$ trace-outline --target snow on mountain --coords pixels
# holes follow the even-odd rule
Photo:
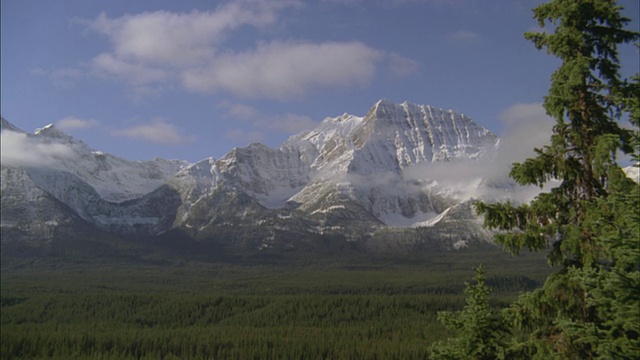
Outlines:
[[[49,241],[56,227],[73,222],[76,217],[69,208],[34,183],[27,174],[25,170],[20,168],[14,168],[2,167],[1,174],[0,191],[2,195],[2,215],[0,219],[0,226],[2,230],[1,242],[12,241],[11,237],[19,237],[24,240],[38,242]]]
[[[463,167],[480,162],[495,150],[498,140],[496,136],[464,115],[430,106],[380,100],[363,116],[345,114],[322,121],[316,129],[292,136],[277,149],[258,144],[233,149],[219,159],[208,158],[192,164],[173,160],[131,161],[97,151],[50,125],[28,135],[2,119],[2,135],[12,146],[3,149],[3,201],[5,197],[5,181],[12,195],[25,189],[36,187],[71,209],[79,218],[101,230],[121,234],[155,235],[177,228],[197,239],[214,238],[260,248],[286,244],[293,247],[298,242],[321,237],[340,238],[378,248],[386,248],[385,241],[415,242],[442,238],[444,233],[452,243],[486,236],[471,209],[470,201],[486,183],[478,176],[460,178],[439,176],[439,164],[456,164]],[[34,149],[43,155],[37,160],[13,153],[17,149]],[[408,241],[403,232],[389,233],[389,228],[423,229]],[[36,219],[43,224],[50,220],[48,215]],[[25,210],[14,202],[17,215]],[[20,168],[22,176],[8,177]]]
[[[628,177],[635,181],[635,182],[640,184],[640,163],[636,163],[636,164],[625,167],[623,170]]]
[[[1,175],[3,227],[17,226],[21,231],[25,229],[54,228],[65,222],[60,220],[61,215],[52,214],[50,208],[66,207],[63,218],[76,223],[81,220],[102,230],[123,234],[153,235],[165,231],[172,225],[179,200],[178,194],[164,183],[187,162],[156,159],[149,161],[130,161],[97,151],[50,125],[36,130],[34,134],[27,134],[2,118],[2,171]],[[22,219],[14,218],[8,214],[22,214]],[[70,218],[69,213],[75,214]]]
[[[83,142],[72,137],[57,129],[53,124],[37,129],[34,134],[26,134],[2,118],[3,143],[6,138],[10,138],[11,146],[3,147],[3,166],[25,166],[32,171],[46,169],[53,171],[64,171],[76,176],[93,188],[102,199],[113,202],[119,202],[133,199],[144,195],[163,185],[165,181],[187,163],[183,161],[167,160],[157,158],[151,161],[131,161],[120,158],[92,149]],[[43,153],[47,162],[21,164],[25,152]],[[46,182],[39,185],[46,189],[53,185]],[[24,153],[19,157],[9,158],[15,152]],[[10,160],[4,161],[6,156]]]
[[[381,100],[373,106],[366,116],[360,117],[345,114],[341,117],[325,119],[318,128],[306,134],[290,138],[286,145],[298,145],[305,142],[313,143],[318,154],[311,167],[316,172],[310,184],[291,199],[302,204],[313,204],[313,199],[331,192],[339,192],[363,205],[368,211],[388,225],[403,226],[423,222],[433,214],[443,211],[443,202],[432,188],[433,182],[428,177],[413,179],[405,177],[405,171],[415,166],[437,162],[468,161],[476,159],[495,148],[498,138],[488,130],[477,125],[468,117],[433,107],[406,103],[396,104],[387,100]]]
[[[226,174],[225,180],[243,189],[267,208],[282,208],[288,199],[303,188],[309,181],[310,170],[309,163],[310,157],[308,153],[309,149],[302,146],[298,147],[286,146],[276,149],[272,149],[260,144],[252,144],[245,148],[236,148],[221,158],[218,163],[219,171]]]
[[[438,162],[473,161],[496,147],[497,137],[489,131],[477,125],[468,117],[437,108],[406,103],[396,104],[387,100],[381,100],[363,117],[347,114],[334,118],[327,118],[314,130],[292,136],[277,150],[258,144],[234,149],[218,160],[208,159],[184,168],[169,182],[178,188],[183,198],[181,219],[186,220],[194,203],[205,200],[218,189],[242,191],[267,209],[285,209],[293,207],[315,217],[329,218],[362,216],[375,219],[392,226],[413,226],[417,224],[426,224],[458,201],[448,200],[445,187],[434,188],[435,182],[427,178],[417,180],[405,176],[404,171],[416,165]]]

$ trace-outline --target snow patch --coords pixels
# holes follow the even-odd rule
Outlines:
[[[459,240],[453,244],[453,248],[456,250],[457,250],[468,247],[468,242],[465,240]]]
[[[417,214],[410,218],[405,217],[397,213],[390,213],[382,215],[381,219],[385,224],[389,226],[405,228],[428,227],[432,227],[443,219],[449,212],[450,208],[447,208],[446,210],[440,213],[430,212],[425,213],[423,212],[418,212]]]
[[[280,209],[286,206],[288,201],[297,193],[303,188],[301,187],[297,187],[293,188],[287,186],[279,185],[269,191],[266,195],[262,194],[256,195],[256,197],[260,204],[269,209]]]
[[[335,205],[322,209],[318,209],[310,213],[313,215],[317,213],[327,213],[332,211],[341,209],[345,209],[345,206],[343,205]]]
[[[635,181],[636,183],[640,184],[640,163],[637,163],[637,164],[626,167],[623,170],[627,176],[628,177]]]

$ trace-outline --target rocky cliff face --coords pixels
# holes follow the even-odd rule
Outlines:
[[[52,160],[55,164],[26,165],[2,163],[2,230],[13,229],[37,238],[36,227],[45,229],[68,218],[87,223],[99,230],[123,236],[154,236],[178,229],[195,239],[216,241],[238,248],[296,247],[309,242],[327,240],[348,242],[367,248],[413,248],[437,244],[441,247],[454,248],[487,237],[469,207],[469,197],[456,196],[450,185],[429,176],[429,164],[448,162],[474,162],[495,148],[498,138],[465,116],[433,107],[381,100],[363,117],[348,115],[324,119],[315,130],[293,136],[277,149],[258,144],[232,150],[220,159],[208,158],[194,164],[158,159],[144,162],[121,159],[95,150],[50,126],[38,130],[33,134],[25,134],[3,119],[2,130],[23,136],[33,143],[62,145],[68,152]],[[480,186],[480,179],[464,179],[466,186]],[[410,170],[420,166],[421,177]],[[30,198],[27,202],[15,200],[19,198]]]
[[[435,199],[435,205],[430,197],[436,193],[428,189],[429,179],[406,179],[405,169],[440,161],[467,161],[479,158],[495,147],[497,140],[496,135],[472,122],[468,117],[428,106],[420,106],[406,103],[396,104],[381,99],[364,118],[347,115],[333,119],[327,119],[315,130],[298,139],[291,139],[289,143],[297,144],[308,142],[313,144],[318,154],[312,165],[315,175],[311,184],[294,196],[293,200],[305,204],[312,204],[319,194],[330,191],[343,193],[356,201],[377,218],[390,225],[399,225],[390,220],[395,217],[411,218],[419,214],[443,211],[440,199]]]
[[[2,118],[2,132],[11,131],[12,135],[22,137],[22,141],[33,147],[41,146],[58,150],[54,156],[36,164],[27,162],[22,164],[14,160],[2,164],[2,227],[10,227],[17,221],[33,225],[46,223],[53,224],[58,223],[58,212],[49,210],[48,200],[52,199],[63,205],[76,217],[101,230],[122,234],[135,234],[154,235],[166,230],[173,221],[180,199],[176,191],[166,185],[165,181],[183,166],[185,162],[156,159],[152,161],[130,161],[94,150],[81,141],[75,139],[50,125],[36,130],[34,134],[26,134]],[[18,219],[11,215],[16,206],[30,210]],[[20,196],[26,201],[22,203],[11,201]],[[40,198],[31,196],[38,193]]]

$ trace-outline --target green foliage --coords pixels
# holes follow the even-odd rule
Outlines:
[[[619,95],[619,101],[627,112],[629,113],[629,120],[636,128],[636,130],[631,140],[633,147],[636,151],[632,154],[632,158],[637,164],[640,163],[640,131],[637,130],[640,126],[640,74],[636,74],[628,81],[623,85]],[[640,51],[640,42],[636,44],[636,45]]]
[[[554,33],[528,33],[524,35],[539,49],[544,49],[563,61],[551,78],[551,86],[544,102],[546,112],[557,120],[548,146],[536,150],[537,157],[513,165],[510,176],[523,185],[534,184],[541,187],[553,179],[560,182],[558,186],[537,196],[530,204],[516,205],[506,203],[477,205],[478,212],[485,215],[485,225],[502,231],[495,239],[507,250],[516,254],[525,248],[536,250],[551,247],[548,258],[552,265],[561,266],[560,270],[549,277],[542,288],[522,295],[504,314],[524,334],[515,338],[510,351],[518,358],[553,359],[636,358],[640,352],[640,271],[640,194],[639,185],[627,178],[616,162],[616,152],[634,153],[637,160],[640,149],[639,133],[624,128],[617,123],[627,115],[633,126],[640,127],[640,87],[637,74],[631,81],[619,78],[618,45],[639,40],[639,33],[623,29],[630,20],[622,17],[614,0],[554,0],[534,8],[534,16],[542,27],[551,21],[555,26]]]
[[[320,259],[305,264],[269,263],[240,264],[188,262],[165,266],[130,263],[65,263],[45,261],[3,264],[0,303],[0,359],[62,358],[67,359],[282,359],[419,359],[427,357],[430,344],[447,336],[448,332],[437,320],[437,312],[459,310],[464,305],[463,282],[471,265],[482,260],[500,269],[485,280],[497,287],[494,307],[503,306],[514,299],[518,292],[534,288],[540,284],[548,270],[543,257],[535,254],[514,259],[495,247],[481,247],[457,252],[389,259]]]
[[[467,295],[465,307],[460,311],[455,313],[447,311],[438,313],[438,320],[449,330],[455,332],[457,336],[448,340],[435,343],[431,349],[431,359],[456,359],[487,360],[504,359],[506,346],[504,339],[508,332],[507,324],[501,316],[493,312],[489,305],[489,296],[492,290],[485,283],[485,274],[482,266],[475,269],[476,274],[474,278],[475,284],[466,283],[465,295]]]
[[[534,184],[542,186],[551,179],[561,180],[561,184],[550,192],[541,194],[530,204],[516,207],[510,204],[482,204],[477,209],[486,216],[486,225],[494,229],[519,231],[500,235],[495,239],[510,251],[517,252],[524,247],[538,250],[557,240],[550,255],[550,261],[556,265],[571,262],[581,265],[591,263],[600,257],[599,248],[588,244],[593,241],[590,230],[584,228],[585,209],[589,207],[587,203],[598,197],[609,195],[608,168],[616,167],[615,154],[618,149],[628,153],[633,152],[634,132],[621,127],[617,122],[624,112],[637,113],[638,82],[630,83],[618,77],[617,45],[638,39],[638,34],[622,28],[629,20],[620,16],[619,9],[614,2],[606,0],[556,0],[534,8],[534,16],[543,27],[549,20],[556,25],[555,33],[528,33],[524,36],[536,45],[564,61],[552,76],[551,88],[544,104],[548,114],[557,119],[549,146],[536,150],[538,156],[513,165],[511,176],[522,185]]]

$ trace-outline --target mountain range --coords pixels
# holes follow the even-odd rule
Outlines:
[[[3,156],[1,171],[1,225],[3,254],[36,251],[46,253],[65,246],[109,248],[138,244],[170,244],[174,248],[193,246],[213,252],[254,252],[320,248],[353,249],[360,251],[427,251],[431,249],[455,249],[480,241],[489,241],[490,233],[483,228],[472,207],[475,198],[511,198],[515,185],[505,177],[466,171],[490,163],[500,147],[499,138],[464,115],[430,106],[379,100],[365,116],[345,115],[323,120],[315,129],[294,135],[276,149],[257,143],[233,149],[219,159],[209,158],[193,163],[158,158],[148,161],[130,161],[96,150],[50,125],[27,134],[2,118],[2,141],[25,149],[23,156]],[[34,149],[47,156],[31,158],[27,155]]]

